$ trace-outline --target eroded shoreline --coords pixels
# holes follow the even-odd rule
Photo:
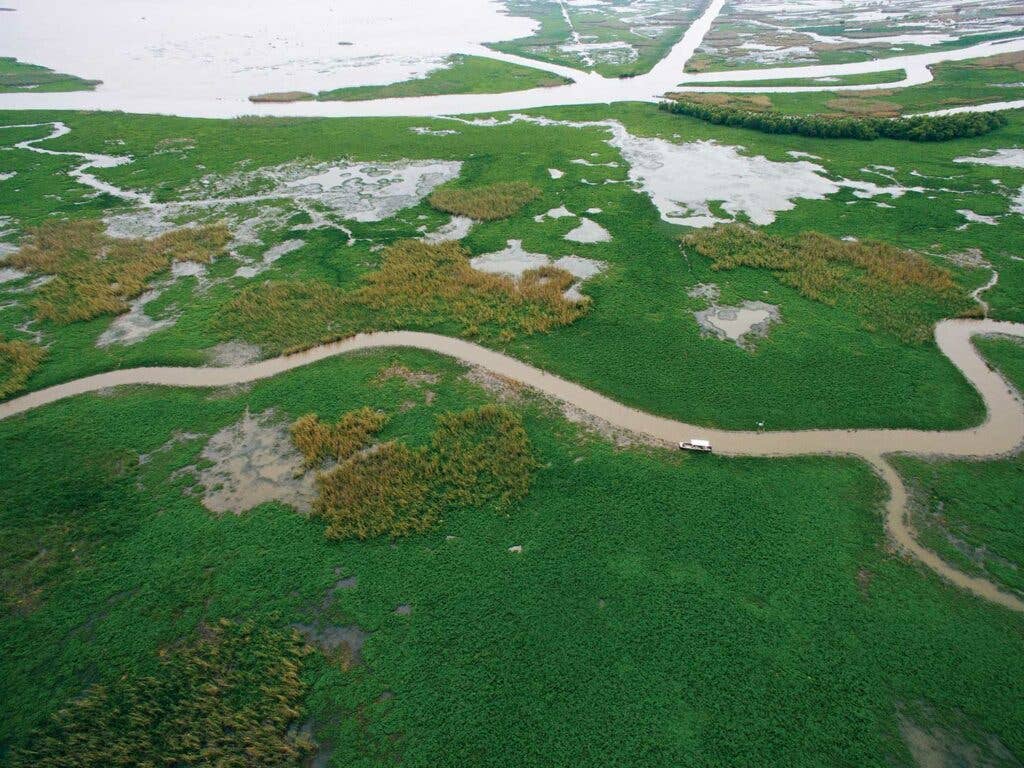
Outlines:
[[[465,340],[426,332],[394,331],[361,334],[294,354],[234,367],[146,367],[116,370],[66,382],[0,403],[0,421],[74,396],[126,385],[146,385],[205,388],[231,386],[261,380],[343,354],[374,349],[414,348],[434,352],[514,381],[610,424],[614,427],[668,445],[699,436],[711,440],[717,452],[726,456],[767,458],[806,455],[838,455],[858,457],[869,463],[890,489],[884,527],[897,546],[948,581],[986,600],[1023,613],[1024,601],[986,579],[961,572],[918,542],[907,508],[907,493],[901,478],[885,457],[897,453],[929,457],[992,459],[1017,451],[1024,442],[1024,404],[1016,390],[982,358],[970,340],[976,335],[1003,335],[1024,338],[1024,324],[987,320],[943,320],[934,329],[937,345],[982,397],[987,415],[982,425],[959,431],[932,431],[901,429],[809,430],[774,432],[732,431],[706,428],[641,411],[512,357]]]

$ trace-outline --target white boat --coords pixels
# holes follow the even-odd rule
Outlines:
[[[691,439],[691,440],[679,443],[679,448],[683,450],[703,452],[712,452],[712,447],[709,441],[701,439]]]

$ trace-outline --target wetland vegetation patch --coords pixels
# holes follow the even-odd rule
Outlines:
[[[851,242],[808,231],[794,237],[777,236],[741,225],[724,225],[683,236],[682,245],[712,260],[712,270],[726,270],[747,267],[771,270],[780,281],[794,288],[807,298],[829,305],[847,307],[857,313],[866,328],[889,333],[906,342],[921,343],[931,338],[931,325],[942,317],[971,314],[977,311],[977,306],[955,280],[949,270],[932,263],[919,254],[884,243],[869,241]]]
[[[221,620],[183,648],[163,649],[152,674],[131,674],[111,684],[93,686],[56,713],[13,758],[13,767],[55,768],[59,766],[144,765],[294,766],[313,751],[313,744],[289,728],[299,717],[306,686],[301,677],[304,658],[310,651],[295,632],[262,628],[252,624]]]
[[[467,217],[475,220],[486,221],[507,218],[518,212],[523,206],[539,197],[541,193],[540,189],[526,182],[515,181],[497,183],[471,188],[445,187],[436,190],[428,196],[428,201],[434,208],[454,215]]]
[[[189,261],[206,264],[223,252],[230,239],[227,227],[221,224],[173,230],[152,239],[134,238],[124,239],[107,236],[101,222],[93,220],[77,220],[44,224],[29,231],[22,247],[5,262],[18,269],[53,277],[39,288],[33,301],[37,316],[61,325],[109,314],[118,314],[128,309],[130,300],[142,295],[150,277],[169,268],[175,262]]]

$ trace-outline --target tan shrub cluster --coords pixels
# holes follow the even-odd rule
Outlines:
[[[322,423],[316,414],[307,414],[296,421],[291,428],[291,438],[297,449],[303,454],[306,467],[310,468],[320,466],[325,460],[345,461],[358,451],[366,446],[370,437],[380,431],[388,421],[387,415],[379,411],[366,407],[346,414],[334,425]]]
[[[572,323],[587,311],[587,302],[572,302],[562,295],[574,280],[568,272],[549,266],[526,273],[520,280],[481,272],[470,267],[468,250],[456,242],[429,244],[406,239],[385,249],[380,269],[367,275],[361,288],[348,292],[321,281],[270,282],[245,288],[228,305],[216,322],[226,338],[245,338],[269,349],[291,351],[366,331],[411,328],[438,328],[472,338],[507,340]]]
[[[437,524],[448,510],[493,505],[502,509],[527,495],[536,464],[528,437],[518,417],[506,409],[491,405],[440,416],[429,447],[412,447],[393,441],[353,455],[317,477],[318,496],[313,505],[313,514],[326,522],[325,536],[332,539],[358,538],[365,539],[383,535],[395,537],[425,531]]]
[[[5,340],[0,336],[0,399],[6,397],[23,388],[31,375],[39,366],[46,355],[46,350],[38,346],[22,340]]]
[[[24,245],[7,260],[10,265],[22,270],[54,276],[39,289],[33,302],[38,317],[61,325],[125,311],[129,301],[142,293],[149,278],[177,261],[208,262],[222,252],[230,238],[226,225],[219,225],[175,230],[150,240],[112,238],[105,233],[102,222],[92,219],[48,223],[28,231]]]
[[[696,232],[682,238],[683,245],[712,260],[712,268],[718,270],[751,267],[772,270],[780,281],[793,287],[806,297],[829,305],[846,307],[860,314],[866,327],[892,333],[905,341],[920,342],[930,338],[932,323],[940,317],[970,313],[975,305],[957,284],[949,271],[930,262],[919,254],[880,242],[846,242],[816,232],[805,232],[793,238],[783,238],[741,225],[726,225]]]
[[[507,218],[517,212],[525,205],[540,196],[541,190],[525,182],[501,182],[489,185],[471,188],[463,188],[447,187],[436,190],[428,197],[429,204],[438,210],[483,221]]]
[[[96,685],[59,712],[30,741],[30,746],[14,755],[12,765],[27,768],[53,768],[68,766],[220,766],[236,768],[259,765],[274,768],[297,765],[314,751],[312,743],[289,728],[298,718],[306,687],[300,676],[303,658],[310,652],[294,631],[282,632],[223,620],[191,645],[164,654],[154,675],[146,677],[126,677],[108,686]]]

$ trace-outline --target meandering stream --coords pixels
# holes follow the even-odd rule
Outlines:
[[[1015,389],[987,365],[970,341],[977,334],[1001,334],[1024,338],[1024,324],[984,320],[945,320],[936,325],[935,336],[940,350],[954,363],[982,397],[988,415],[982,425],[962,431],[929,431],[898,429],[812,430],[777,432],[727,431],[696,426],[641,411],[512,357],[465,340],[425,332],[399,331],[362,334],[295,354],[235,367],[149,367],[117,370],[67,382],[0,403],[0,420],[74,396],[123,385],[154,385],[184,387],[222,387],[261,380],[332,357],[357,351],[388,348],[416,348],[435,352],[508,378],[622,429],[670,445],[696,437],[710,439],[716,452],[727,456],[776,457],[804,455],[850,455],[866,460],[890,488],[885,528],[898,547],[952,583],[983,598],[1016,611],[1024,612],[1024,600],[999,588],[989,580],[959,571],[917,541],[907,506],[907,490],[885,456],[902,453],[924,456],[982,459],[999,457],[1016,451],[1024,442],[1024,405]]]

